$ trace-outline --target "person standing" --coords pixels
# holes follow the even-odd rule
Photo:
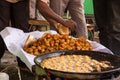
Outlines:
[[[71,29],[75,29],[76,27],[77,26],[75,21],[71,20],[66,20],[64,19],[53,11],[47,4],[47,1],[49,0],[37,0],[36,5],[37,8],[42,15],[49,23],[55,27],[54,25],[56,25],[56,23],[59,23],[66,27],[70,28]]]
[[[99,31],[99,35],[100,43],[111,50],[114,54],[120,55],[120,9],[119,11],[120,5],[120,1],[118,0],[93,0],[94,12],[96,23]]]
[[[75,21],[77,24],[77,26],[75,30],[76,34],[76,37],[82,36],[86,38],[88,38],[87,28],[86,23],[84,12],[84,7],[83,3],[84,5],[84,0],[50,0],[50,6],[54,12],[63,17],[64,15],[64,13],[66,9],[67,8],[73,21]]]
[[[29,26],[28,22],[29,18],[29,0],[0,0],[0,31],[2,31],[5,27],[10,26],[20,29],[21,29],[25,32],[28,32],[29,28],[28,30]],[[5,49],[5,44],[1,36],[0,37],[0,46],[1,44],[0,49],[0,57],[1,59],[4,53],[6,48]],[[25,65],[17,56],[18,64],[19,66],[24,67]]]

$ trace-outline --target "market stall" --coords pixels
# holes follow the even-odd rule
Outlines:
[[[33,67],[35,64],[34,59],[36,56],[29,54],[23,50],[23,47],[28,36],[29,35],[31,35],[38,39],[38,38],[43,37],[41,36],[45,33],[57,34],[57,32],[52,30],[42,32],[38,31],[34,31],[29,33],[24,33],[22,30],[14,28],[9,27],[5,28],[3,31],[2,30],[0,34],[1,34],[9,51],[14,55],[20,58],[27,66],[31,71],[33,71]],[[113,54],[111,51],[102,45],[94,41],[90,41],[88,40],[93,47],[93,50],[96,51],[108,53]]]

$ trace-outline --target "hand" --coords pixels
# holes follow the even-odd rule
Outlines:
[[[75,22],[72,20],[65,20],[63,24],[65,26],[71,29],[75,29],[77,26],[76,22]]]

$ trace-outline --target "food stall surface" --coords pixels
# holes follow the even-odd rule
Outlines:
[[[34,74],[29,71],[30,70],[26,71],[27,70],[22,70],[18,67],[16,57],[8,51],[6,49],[6,51],[0,62],[0,72],[4,72],[8,74],[9,76],[9,80],[35,80],[35,78]],[[95,35],[95,39],[94,37],[95,41],[99,42],[97,35],[96,33]]]
[[[29,71],[30,70],[25,70],[21,69],[18,67],[16,57],[9,52],[7,50],[1,60],[0,67],[0,72],[4,72],[8,74],[9,76],[9,80],[36,80],[34,74]],[[95,38],[94,36],[95,41],[99,42],[99,40],[97,36],[96,35],[98,34],[95,34]],[[105,80],[120,80],[120,75],[119,78],[115,79],[102,79]],[[62,80],[58,78],[53,80],[59,80],[57,79]],[[1,78],[0,80],[2,80]]]
[[[4,72],[8,74],[9,76],[9,80],[35,80],[35,78],[34,74],[29,71],[30,70],[25,70],[21,69],[18,67],[16,57],[7,51],[6,51],[4,55],[1,60],[0,67],[0,72]]]

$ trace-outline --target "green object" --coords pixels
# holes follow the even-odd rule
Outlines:
[[[84,5],[84,10],[85,14],[94,14],[93,9],[93,1],[91,0],[85,0]]]
[[[47,72],[46,74],[45,70],[38,66],[35,66],[35,70],[36,78],[35,80],[51,80],[49,76],[48,78]]]

